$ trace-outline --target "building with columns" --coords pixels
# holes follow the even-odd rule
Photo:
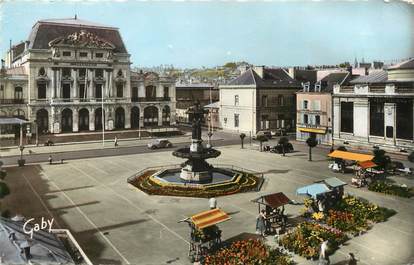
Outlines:
[[[333,92],[333,136],[335,145],[349,145],[371,150],[375,146],[388,150],[403,151],[414,150],[414,120],[414,58],[405,61],[381,71],[376,72],[368,75],[359,77],[351,81],[346,85],[335,85]]]
[[[106,130],[127,129],[175,125],[175,79],[150,72],[146,73],[130,71],[131,60],[118,29],[113,27],[78,19],[76,17],[72,19],[50,19],[38,21],[33,27],[27,41],[18,44],[12,47],[8,53],[0,75],[0,116],[20,116],[35,123],[39,133],[65,133],[102,130],[103,123]]]

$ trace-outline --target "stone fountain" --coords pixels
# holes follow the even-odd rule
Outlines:
[[[206,159],[219,157],[221,152],[210,147],[206,148],[203,144],[203,141],[201,137],[201,126],[204,120],[204,116],[207,112],[200,105],[198,100],[193,107],[188,111],[189,117],[192,117],[192,137],[190,147],[181,148],[173,152],[174,156],[187,159],[182,165],[180,176],[181,179],[186,182],[201,183],[208,183],[212,181],[214,167],[205,161]]]

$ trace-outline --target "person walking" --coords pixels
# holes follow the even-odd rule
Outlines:
[[[52,161],[52,157],[50,154],[48,158],[49,164],[52,164],[53,160]]]
[[[353,253],[349,253],[349,258],[348,265],[357,265],[357,260],[354,255]]]
[[[209,205],[210,209],[216,209],[217,207],[217,200],[213,197],[209,199]]]
[[[256,219],[256,233],[262,235],[260,236],[264,236],[265,234],[266,227],[265,222],[266,218],[265,211],[263,208],[259,214]]]
[[[330,263],[329,257],[328,256],[326,252],[327,252],[328,248],[328,241],[326,240],[327,241],[323,241],[320,248],[320,253],[318,265],[329,265]]]
[[[118,145],[118,140],[117,136],[115,136],[114,141],[114,146],[117,147]]]

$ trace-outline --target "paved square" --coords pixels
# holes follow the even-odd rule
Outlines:
[[[29,165],[22,168],[8,168],[8,175],[6,179],[12,193],[2,201],[4,207],[14,213],[20,213],[27,217],[55,217],[57,227],[70,229],[94,264],[141,264],[145,265],[174,264],[190,264],[187,256],[189,229],[186,224],[176,222],[198,212],[208,209],[208,199],[150,196],[127,184],[126,179],[134,173],[147,167],[184,162],[172,156],[170,151],[143,154],[68,161],[62,165]],[[257,210],[256,205],[249,201],[263,194],[282,191],[293,200],[300,201],[304,198],[295,195],[296,188],[330,176],[335,176],[349,183],[351,176],[329,172],[327,168],[326,153],[320,151],[313,155],[314,162],[307,162],[307,150],[303,148],[298,152],[283,156],[250,149],[241,150],[239,146],[221,147],[222,155],[217,159],[208,160],[214,163],[231,164],[266,174],[266,181],[260,193],[251,192],[218,198],[218,206],[231,215],[232,220],[219,225],[223,232],[223,241],[244,232],[254,233]],[[361,236],[350,240],[331,257],[331,264],[338,264],[346,259],[347,252],[354,252],[360,260],[359,264],[386,265],[406,264],[414,261],[414,200],[383,195],[346,186],[345,191],[363,197],[382,206],[395,209],[397,214],[384,223],[376,224],[373,229]],[[301,206],[288,205],[286,212],[291,216],[298,216]],[[413,178],[398,177],[397,182],[414,185]],[[300,264],[315,264],[315,262],[307,261],[295,255],[295,260]],[[275,241],[271,236],[266,240]]]

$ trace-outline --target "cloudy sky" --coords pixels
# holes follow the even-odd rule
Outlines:
[[[377,60],[390,60],[414,56],[414,5],[395,0],[370,0],[360,1],[324,0],[312,1],[290,0],[266,1],[201,1],[116,1],[82,0],[64,1],[14,1],[1,3],[0,40],[0,53],[5,54],[11,38],[14,43],[27,39],[32,27],[37,20],[52,18],[64,18],[77,16],[82,19],[118,27],[134,64],[138,66],[153,66],[163,64],[172,64],[179,67],[193,67],[221,65],[226,62],[243,60],[260,65],[281,65],[334,64],[346,61],[353,62],[355,57],[366,61]]]

